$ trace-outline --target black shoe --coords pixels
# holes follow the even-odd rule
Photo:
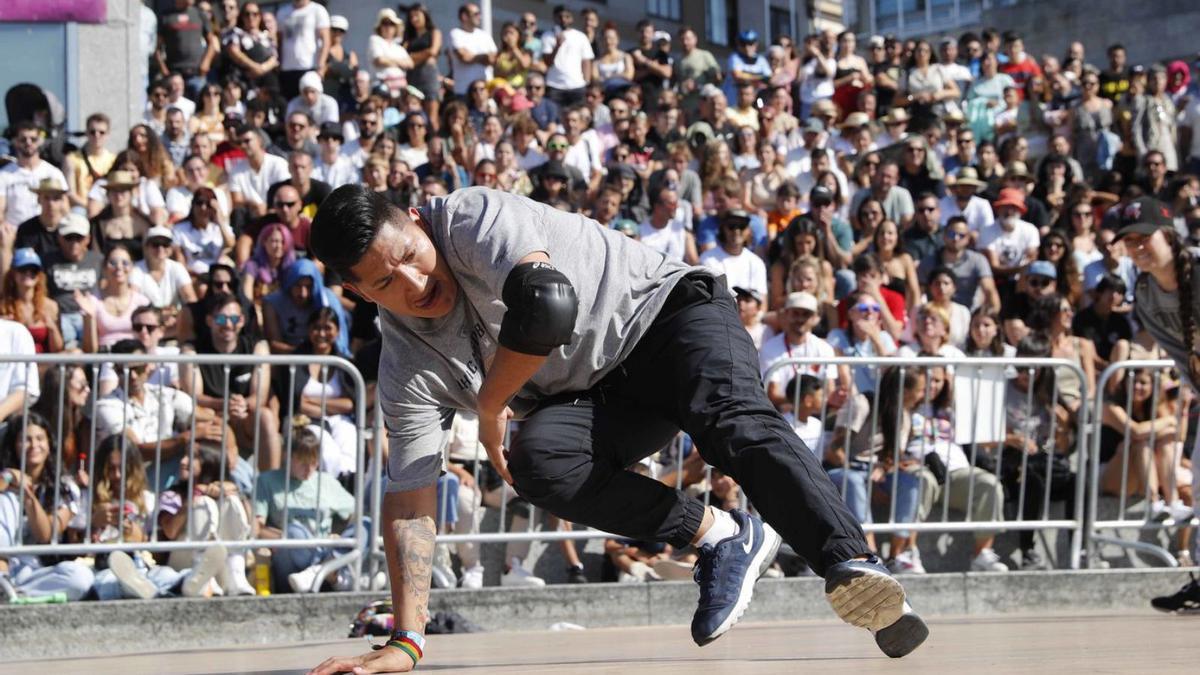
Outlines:
[[[1177,592],[1172,595],[1153,598],[1150,603],[1154,609],[1164,612],[1183,614],[1200,614],[1200,580],[1195,575],[1191,574],[1191,581],[1186,584]]]
[[[584,584],[589,583],[589,581],[582,566],[572,566],[567,567],[567,579],[569,584]]]

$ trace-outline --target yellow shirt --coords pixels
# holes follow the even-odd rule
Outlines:
[[[75,197],[82,203],[86,203],[88,194],[96,178],[101,177],[108,173],[115,161],[116,154],[106,149],[102,149],[100,153],[95,155],[89,155],[85,163],[82,150],[69,154],[66,159],[66,169],[65,173],[71,193]],[[92,168],[89,172],[88,163]]]

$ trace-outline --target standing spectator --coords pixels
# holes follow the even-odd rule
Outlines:
[[[497,57],[498,49],[490,34],[482,29],[481,11],[475,3],[466,3],[458,10],[459,27],[451,30],[449,38],[449,52],[452,71],[454,93],[459,96],[466,94],[471,83],[477,80],[488,81],[492,79],[492,68]]]
[[[282,6],[278,11],[275,18],[278,28],[277,43],[280,54],[280,82],[282,95],[289,99],[299,94],[299,81],[305,72],[312,71],[323,77],[326,69],[330,45],[330,17],[325,7],[309,0],[292,0],[291,4]]]
[[[607,26],[603,32],[603,42],[602,51],[593,62],[591,81],[600,83],[604,88],[616,88],[632,82],[634,75],[634,68],[632,56],[628,53],[620,49],[620,34],[615,26]]]
[[[641,87],[643,101],[651,102],[648,108],[654,110],[659,90],[669,87],[673,73],[673,60],[669,52],[670,34],[665,32],[656,31],[653,22],[648,19],[643,19],[637,23],[638,40],[637,46],[629,52],[634,62],[634,82]]]
[[[803,61],[800,94],[801,110],[797,116],[802,119],[807,118],[812,108],[818,101],[831,99],[834,93],[833,83],[837,68],[836,58],[834,58],[835,34],[830,30],[824,30],[817,36],[811,36],[805,40],[805,50]]]
[[[1097,85],[1098,89],[1097,94],[1115,104],[1129,91],[1132,75],[1127,66],[1127,53],[1125,48],[1121,43],[1109,45],[1107,52],[1109,68],[1099,73]]]
[[[1100,170],[1098,159],[1101,137],[1112,132],[1114,121],[1113,101],[1100,95],[1101,78],[1093,71],[1085,71],[1081,81],[1082,91],[1081,96],[1070,112],[1068,125],[1071,131],[1070,145],[1074,149],[1073,156],[1083,168],[1086,178],[1095,180]]]
[[[359,68],[358,54],[345,46],[344,40],[349,27],[348,18],[340,15],[332,15],[330,19],[330,36],[331,40],[326,71],[323,78],[323,88],[341,104],[350,100],[354,74]]]
[[[273,34],[267,30],[259,4],[255,2],[247,2],[238,13],[237,28],[222,34],[221,42],[226,56],[239,69],[230,75],[239,74],[251,86],[277,91],[279,87],[278,69],[280,64],[279,56]],[[228,77],[224,80],[222,106],[227,112],[230,105],[241,106],[240,96],[230,97],[231,85],[241,88],[241,83],[237,77]]]
[[[300,94],[288,102],[286,113],[290,117],[297,112],[304,112],[317,125],[329,122],[337,123],[339,119],[339,105],[336,99],[325,92],[322,77],[315,71],[309,71],[301,76],[298,83]]]
[[[834,76],[834,93],[832,99],[841,112],[840,119],[852,112],[858,111],[858,100],[861,93],[869,90],[873,83],[869,67],[865,59],[856,53],[856,35],[850,31],[844,31],[838,34],[836,60],[837,69]]]
[[[85,217],[70,212],[58,226],[58,250],[48,253],[43,259],[44,267],[47,271],[49,293],[60,309],[60,325],[65,349],[77,349],[82,338],[84,322],[80,306],[76,299],[77,293],[90,295],[98,286],[103,259],[99,252],[89,247],[91,227]]]
[[[763,86],[771,75],[770,67],[765,57],[758,52],[758,33],[751,28],[738,34],[734,52],[729,55],[726,66],[726,81],[724,87],[724,93],[727,100],[736,100],[738,88],[744,83],[752,84],[757,88]]]
[[[1138,156],[1143,157],[1150,151],[1160,152],[1166,171],[1173,172],[1179,168],[1177,149],[1177,114],[1176,107],[1166,90],[1167,82],[1166,69],[1160,64],[1156,64],[1150,68],[1146,92],[1131,122],[1131,133]]]
[[[591,45],[586,35],[573,28],[574,12],[560,4],[553,10],[557,26],[554,35],[543,38],[543,60],[547,68],[546,83],[549,89],[548,96],[564,107],[570,107],[583,102],[585,86],[592,75],[592,63],[595,58]]]
[[[18,225],[38,215],[39,207],[36,191],[45,179],[51,179],[65,191],[67,187],[66,178],[58,168],[40,157],[44,136],[42,130],[32,122],[19,122],[11,127],[12,146],[17,160],[0,168],[0,227],[14,233]]]
[[[11,266],[3,277],[3,285],[0,289],[0,317],[25,325],[31,335],[36,353],[56,353],[63,349],[63,341],[59,323],[59,307],[49,296],[41,259],[32,248],[18,248],[14,253]]]
[[[109,171],[117,156],[105,146],[111,127],[110,118],[102,112],[89,115],[85,123],[86,133],[86,141],[82,148],[66,157],[65,164],[65,176],[69,190],[68,195],[72,206],[82,207],[86,206],[88,193],[94,183]]]
[[[437,123],[440,118],[440,106],[442,95],[442,75],[438,66],[438,57],[442,53],[443,41],[442,32],[433,23],[431,15],[425,5],[417,3],[410,6],[407,13],[407,22],[404,28],[402,42],[414,64],[408,75],[409,84],[416,87],[424,96],[422,107],[432,127],[432,131],[437,131]]]
[[[187,219],[176,224],[173,229],[173,239],[178,251],[182,256],[188,271],[197,276],[207,274],[210,267],[224,256],[230,253],[234,245],[234,234],[229,226],[220,222],[216,217],[219,201],[216,192],[210,188],[202,187],[193,195]]]
[[[695,119],[700,103],[700,91],[707,85],[719,85],[722,80],[722,74],[719,65],[711,52],[698,47],[698,37],[694,29],[686,26],[679,31],[678,36],[682,51],[674,72],[675,79],[682,94],[681,103],[685,119]]]
[[[700,256],[699,264],[725,276],[730,287],[736,286],[748,289],[766,297],[768,289],[766,268],[762,259],[745,247],[746,233],[750,224],[749,214],[740,210],[729,210],[721,215],[718,236],[719,246],[710,249]]]
[[[321,126],[318,136],[319,154],[314,164],[312,178],[325,183],[334,189],[348,183],[357,183],[360,179],[358,170],[353,164],[352,160],[341,152],[344,136],[340,125],[326,123]]]
[[[168,157],[175,167],[180,167],[189,151],[191,137],[188,131],[183,112],[174,106],[167,110],[166,122],[161,137],[161,142]]]
[[[233,209],[244,209],[243,221],[249,216],[263,216],[268,210],[267,192],[270,186],[278,182],[290,179],[286,159],[265,152],[263,132],[244,124],[237,131],[237,140],[246,155],[246,160],[230,175],[229,186]]]
[[[876,97],[876,108],[874,112],[876,117],[881,117],[893,109],[904,71],[896,39],[875,35],[870,38],[868,43],[870,52],[870,72],[874,79],[874,90]]]
[[[162,16],[158,31],[158,47],[154,55],[159,76],[164,77],[176,72],[184,78],[190,91],[197,92],[204,86],[209,71],[219,51],[219,42],[204,14],[195,6],[194,0],[175,0],[173,11]]]
[[[1025,52],[1022,36],[1014,31],[1007,31],[1003,37],[1008,61],[1002,67],[1003,72],[1011,77],[1015,84],[1015,88],[1020,98],[1024,97],[1027,83],[1033,79],[1039,79],[1044,77],[1043,71],[1035,59]]]
[[[406,72],[414,68],[414,61],[403,45],[401,37],[403,22],[392,8],[386,7],[379,11],[373,33],[368,39],[367,64],[373,80],[386,86],[392,96],[396,96],[407,84]]]

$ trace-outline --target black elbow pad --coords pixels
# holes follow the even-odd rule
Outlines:
[[[574,288],[565,276],[548,263],[532,262],[518,265],[508,274],[501,297],[507,308],[499,335],[499,344],[513,351],[531,355],[546,356],[557,347],[570,343],[578,311],[578,301]]]

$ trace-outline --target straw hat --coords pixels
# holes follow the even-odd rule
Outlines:
[[[951,187],[964,186],[974,187],[976,192],[987,184],[979,179],[977,170],[973,167],[968,166],[960,168],[954,183]]]
[[[31,191],[40,195],[45,194],[55,196],[61,196],[67,192],[67,187],[55,177],[47,177],[40,180],[36,186],[29,186]]]
[[[139,186],[139,181],[134,176],[132,172],[125,170],[116,170],[107,175],[105,189],[112,190],[133,189]]]

